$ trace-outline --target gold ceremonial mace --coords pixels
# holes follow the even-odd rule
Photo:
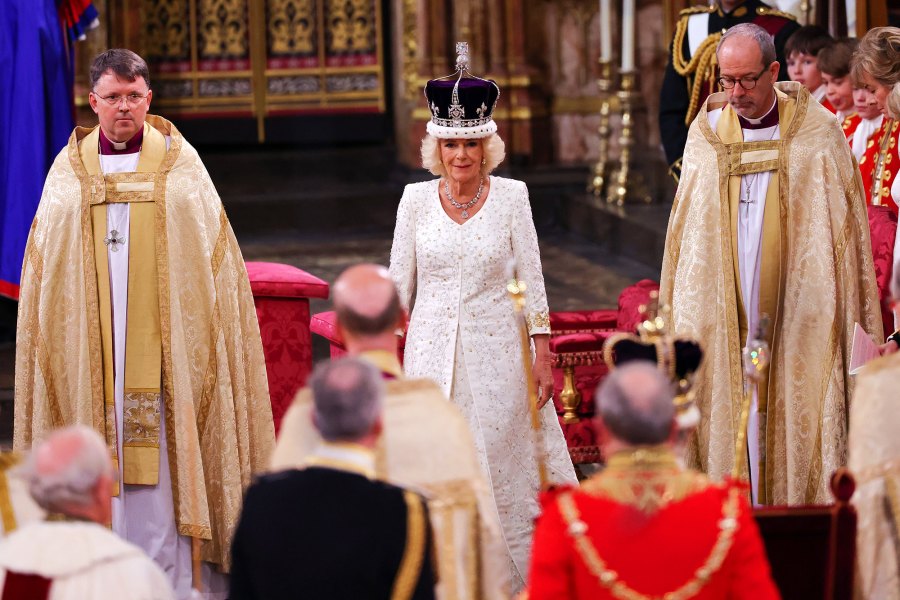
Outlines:
[[[531,353],[531,346],[524,314],[526,284],[522,281],[518,280],[513,266],[507,288],[508,292],[512,301],[517,324],[520,334],[522,359],[528,393],[527,398],[531,420],[531,425],[535,442],[535,459],[537,464],[539,480],[541,490],[545,490],[549,487],[547,473],[541,424],[537,404],[537,390],[530,367],[532,362]]]
[[[191,553],[192,575],[192,587],[198,597],[203,590],[202,580],[201,559],[201,541],[199,537],[191,537]]]
[[[732,478],[736,480],[741,476],[742,456],[746,450],[747,431],[753,390],[758,384],[769,364],[769,347],[765,337],[769,321],[768,315],[763,314],[760,318],[755,337],[749,341],[742,351],[743,381],[743,394],[740,418],[740,424],[736,442]]]

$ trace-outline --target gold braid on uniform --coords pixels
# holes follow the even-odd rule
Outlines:
[[[426,535],[426,525],[424,519],[424,512],[421,499],[415,493],[405,490],[403,494],[407,509],[407,527],[405,548],[394,584],[390,600],[408,600],[413,596],[421,571],[425,549]]]
[[[710,90],[714,89],[715,81],[716,48],[722,36],[720,32],[710,34],[699,46],[689,61],[685,61],[681,51],[687,30],[688,19],[682,18],[678,23],[673,44],[673,67],[678,74],[685,77],[689,86],[690,100],[684,123],[689,126],[699,109],[701,88],[704,82],[709,82]]]
[[[764,16],[775,16],[784,18],[796,22],[798,17],[790,13],[786,12],[770,7],[765,7],[761,6],[756,8],[756,14]]]
[[[732,488],[723,504],[722,517],[718,522],[719,530],[715,544],[703,565],[695,571],[692,578],[674,591],[655,596],[649,596],[638,592],[619,579],[618,573],[610,569],[598,554],[596,548],[587,536],[587,525],[582,520],[570,491],[559,496],[558,503],[562,515],[568,527],[568,532],[574,540],[574,544],[577,552],[591,573],[604,588],[608,589],[613,596],[621,600],[685,600],[698,594],[705,586],[713,574],[719,570],[733,543],[733,539],[738,527],[737,517],[740,492],[737,488]]]

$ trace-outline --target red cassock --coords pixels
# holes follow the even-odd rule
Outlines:
[[[528,600],[629,598],[704,599],[743,599],[764,600],[781,598],[771,576],[763,544],[747,502],[745,486],[735,484],[712,484],[704,475],[680,468],[672,454],[657,450],[641,450],[647,454],[614,455],[604,471],[588,480],[581,488],[557,490],[543,496],[543,510],[535,531],[528,591]]]

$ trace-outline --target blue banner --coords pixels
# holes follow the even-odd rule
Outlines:
[[[67,34],[60,21],[55,0],[5,0],[0,8],[0,294],[17,299],[25,245],[41,194],[45,178],[54,158],[65,145],[74,125],[73,114],[70,59],[65,38]]]

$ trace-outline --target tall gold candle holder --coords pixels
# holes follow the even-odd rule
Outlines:
[[[598,129],[599,139],[599,145],[598,160],[594,167],[592,177],[588,185],[588,191],[598,198],[602,197],[606,191],[606,182],[610,132],[609,117],[611,108],[610,95],[613,85],[612,61],[600,59],[600,77],[598,81],[598,87],[602,101],[600,113],[600,121]]]
[[[613,182],[607,194],[607,202],[622,207],[629,198],[649,203],[651,198],[644,185],[643,179],[640,174],[631,170],[633,148],[635,144],[634,133],[634,113],[639,97],[636,91],[637,85],[637,74],[633,71],[622,71],[620,75],[620,88],[616,94],[620,104],[622,117],[622,129],[619,139],[620,152],[619,165],[613,175]]]

